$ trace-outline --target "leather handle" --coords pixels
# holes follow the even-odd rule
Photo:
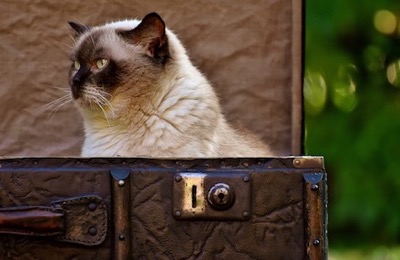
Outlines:
[[[101,197],[93,195],[88,195],[84,196],[67,198],[51,202],[50,206],[19,206],[4,208],[0,208],[0,234],[15,234],[29,236],[51,236],[51,240],[56,240],[85,245],[86,246],[93,246],[101,244],[106,239],[108,223],[107,208],[106,204]]]
[[[64,211],[60,208],[33,206],[19,206],[21,207],[5,208],[0,208],[0,233],[7,234],[35,235],[40,236],[62,235],[64,231]]]

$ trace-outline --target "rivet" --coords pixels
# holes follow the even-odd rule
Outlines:
[[[244,182],[249,182],[250,179],[249,176],[244,176],[243,179]]]
[[[96,227],[93,227],[89,228],[89,234],[93,236],[95,236],[97,233],[97,228]]]
[[[244,167],[248,167],[249,165],[249,163],[248,162],[244,162],[243,165]]]
[[[245,211],[242,213],[243,217],[247,218],[248,216],[249,218],[249,212]]]
[[[319,246],[320,244],[320,240],[319,239],[315,239],[314,241],[313,239],[313,245],[315,246]]]
[[[123,180],[118,180],[118,186],[123,187],[125,185],[125,181]]]
[[[90,211],[94,211],[98,208],[97,207],[96,203],[90,203],[88,207]]]
[[[119,239],[120,241],[124,241],[126,238],[126,237],[124,233],[123,233],[119,234],[118,240]]]
[[[181,212],[179,210],[175,212],[175,216],[178,217],[182,216],[181,215]]]
[[[295,159],[293,163],[295,167],[296,166],[300,166],[301,165],[301,161],[299,159]]]
[[[175,175],[175,180],[176,182],[180,182],[182,179],[183,178],[179,175],[177,175],[176,177]]]
[[[36,165],[38,164],[38,161],[33,161],[33,164]]]
[[[317,184],[312,184],[311,186],[311,190],[316,191],[320,188],[319,187]]]

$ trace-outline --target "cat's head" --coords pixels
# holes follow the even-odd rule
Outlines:
[[[131,20],[116,22],[100,26],[92,27],[72,22],[69,23],[76,33],[76,42],[71,54],[71,66],[69,74],[69,82],[73,99],[81,110],[104,113],[123,100],[134,99],[140,97],[144,98],[154,92],[158,82],[170,57],[165,25],[161,17],[155,13],[149,13],[142,21]]]

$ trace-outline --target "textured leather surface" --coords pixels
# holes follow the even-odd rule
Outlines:
[[[306,254],[304,227],[303,175],[300,171],[249,170],[252,174],[252,215],[250,221],[178,221],[172,215],[171,196],[175,169],[164,170],[163,174],[150,170],[135,171],[132,185],[133,205],[131,212],[132,216],[132,246],[134,259],[257,259],[304,259]],[[211,172],[220,172],[211,166]],[[191,167],[196,168],[194,163]],[[227,167],[226,171],[232,170]]]
[[[131,244],[130,259],[287,259],[293,260],[307,259],[307,245],[316,238],[320,239],[319,247],[311,245],[313,249],[324,253],[326,222],[317,211],[326,209],[325,189],[323,183],[318,183],[320,191],[313,194],[315,201],[307,201],[304,178],[305,173],[323,173],[323,165],[314,162],[312,167],[294,167],[294,158],[278,159],[241,159],[187,160],[181,161],[163,160],[127,159],[122,158],[104,159],[30,159],[10,159],[0,160],[0,207],[47,205],[52,201],[71,198],[81,195],[95,195],[105,200],[108,209],[112,208],[111,180],[109,171],[111,167],[130,171],[130,195],[131,203],[120,206],[130,213],[129,223]],[[249,173],[251,177],[251,215],[248,221],[196,221],[178,220],[173,217],[172,200],[174,176],[178,173],[213,173],[218,172],[228,174],[233,171]],[[119,241],[114,233],[116,223],[113,219],[108,227],[106,240],[98,246],[87,246],[55,241],[50,238],[7,235],[0,235],[0,259],[116,259],[113,250]],[[321,217],[314,224],[321,224],[323,237],[311,237],[308,214]],[[84,216],[78,225],[84,224],[85,220]],[[326,178],[321,175],[324,182]]]
[[[26,159],[18,160],[17,159],[8,161],[7,166],[0,167],[0,207],[31,206],[44,206],[49,205],[54,201],[74,198],[78,196],[87,195],[94,195],[100,197],[110,206],[110,196],[109,177],[107,169],[102,170],[98,169],[92,169],[75,162],[67,162],[62,159],[55,160],[50,163],[42,163],[39,159],[38,161]],[[67,242],[61,242],[51,237],[32,237],[2,234],[0,237],[0,259],[111,259],[110,239],[108,236],[101,246],[95,246],[89,247]],[[76,228],[86,226],[88,220],[82,215]],[[77,203],[72,202],[64,205],[67,212]],[[70,239],[72,234],[67,233]]]
[[[102,243],[106,237],[107,229],[107,207],[101,198],[97,196],[81,196],[53,202],[48,206],[19,206],[0,208],[0,233],[5,234],[14,234],[30,236],[45,236],[50,237],[55,240],[59,240],[86,245],[97,245]]]
[[[56,238],[56,239],[64,241],[86,245],[88,246],[101,244],[105,239],[107,232],[108,225],[107,224],[107,209],[106,205],[100,197],[94,196],[82,196],[78,197],[75,197],[64,200],[53,202],[52,205],[56,207],[61,207],[65,212],[65,227],[64,234]]]
[[[301,119],[301,66],[293,71],[294,65],[301,61],[301,45],[291,45],[300,41],[300,34],[293,34],[293,28],[301,27],[299,0],[258,0],[245,2],[228,0],[220,1],[209,0],[195,1],[177,0],[135,1],[131,0],[105,1],[86,1],[74,0],[70,1],[30,0],[7,0],[0,2],[0,54],[2,66],[0,66],[0,156],[79,156],[83,133],[80,116],[72,105],[65,105],[56,113],[40,113],[42,107],[65,94],[60,88],[67,89],[67,75],[69,66],[68,55],[73,40],[69,39],[67,21],[78,21],[89,24],[98,24],[117,19],[132,18],[141,18],[149,12],[156,11],[163,17],[167,25],[175,31],[186,46],[193,61],[214,85],[220,97],[225,112],[229,119],[258,134],[280,154],[286,155],[300,152],[292,150],[292,142],[300,143]]]

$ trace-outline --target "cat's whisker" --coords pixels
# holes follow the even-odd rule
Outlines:
[[[104,97],[99,97],[99,101],[98,99],[99,103],[98,101],[99,106],[107,106],[109,108],[112,115],[113,116],[115,116],[114,109],[111,103],[111,102],[106,99],[102,98]]]
[[[112,99],[112,95],[111,94],[106,92],[102,90],[98,90],[98,92],[99,96],[98,96],[101,101],[102,105],[104,105],[108,106],[113,116],[115,115],[113,107],[111,102],[109,101]]]
[[[106,120],[109,127],[111,127],[111,125],[106,113],[106,112],[101,104],[98,103],[99,108],[102,110]]]
[[[101,95],[99,95],[100,103],[101,107],[102,106],[104,105],[108,107],[113,117],[115,116],[114,109],[111,103],[108,99]]]
[[[77,39],[73,34],[71,31],[69,26],[65,25],[65,29],[67,30],[67,33],[69,37],[72,41],[73,46],[75,44],[76,44]]]
[[[62,103],[66,101],[69,101],[69,95],[65,95],[61,97],[56,99],[57,100],[54,100],[40,107],[45,111],[54,107],[54,106],[58,106],[61,102]]]
[[[57,112],[60,108],[69,103],[72,102],[72,99],[69,93],[67,94],[62,96],[40,107],[36,113],[36,115],[40,115],[48,111],[50,111],[50,115],[51,115]]]
[[[69,55],[69,50],[71,50],[75,44],[75,42],[69,43],[67,43],[63,41],[55,40],[53,40],[49,43],[53,46],[56,47],[59,51],[65,55]]]
[[[71,41],[72,39],[72,44],[75,44],[76,43],[76,39],[73,34],[68,31],[68,35],[70,39]],[[71,45],[72,47],[74,46],[72,45]]]
[[[66,50],[69,50],[73,48],[73,44],[75,43],[70,44],[63,42],[61,42],[53,41],[53,45],[57,47],[60,51],[64,52],[64,54],[68,54],[70,53]]]
[[[69,103],[72,103],[72,101],[73,100],[70,99],[66,100],[63,102],[59,104],[53,109],[51,113],[54,115],[60,108]]]
[[[107,105],[109,108],[111,112],[113,117],[115,117],[114,107],[113,107],[112,103],[108,100],[106,100],[105,105]]]
[[[95,88],[86,88],[85,90],[84,88],[84,93],[87,97],[88,98],[90,107],[95,108],[97,107],[101,109],[103,113],[108,125],[111,126],[107,113],[103,106],[105,105],[109,107],[112,114],[114,117],[114,111],[112,106],[108,99],[102,95],[101,91]],[[107,94],[111,96],[111,95],[107,93]]]
[[[69,96],[71,95],[71,91],[69,87],[68,88],[66,87],[62,87],[52,84],[46,83],[42,84],[48,88],[54,89],[58,91],[63,94],[63,97]],[[72,98],[71,96],[71,100],[72,102]]]

